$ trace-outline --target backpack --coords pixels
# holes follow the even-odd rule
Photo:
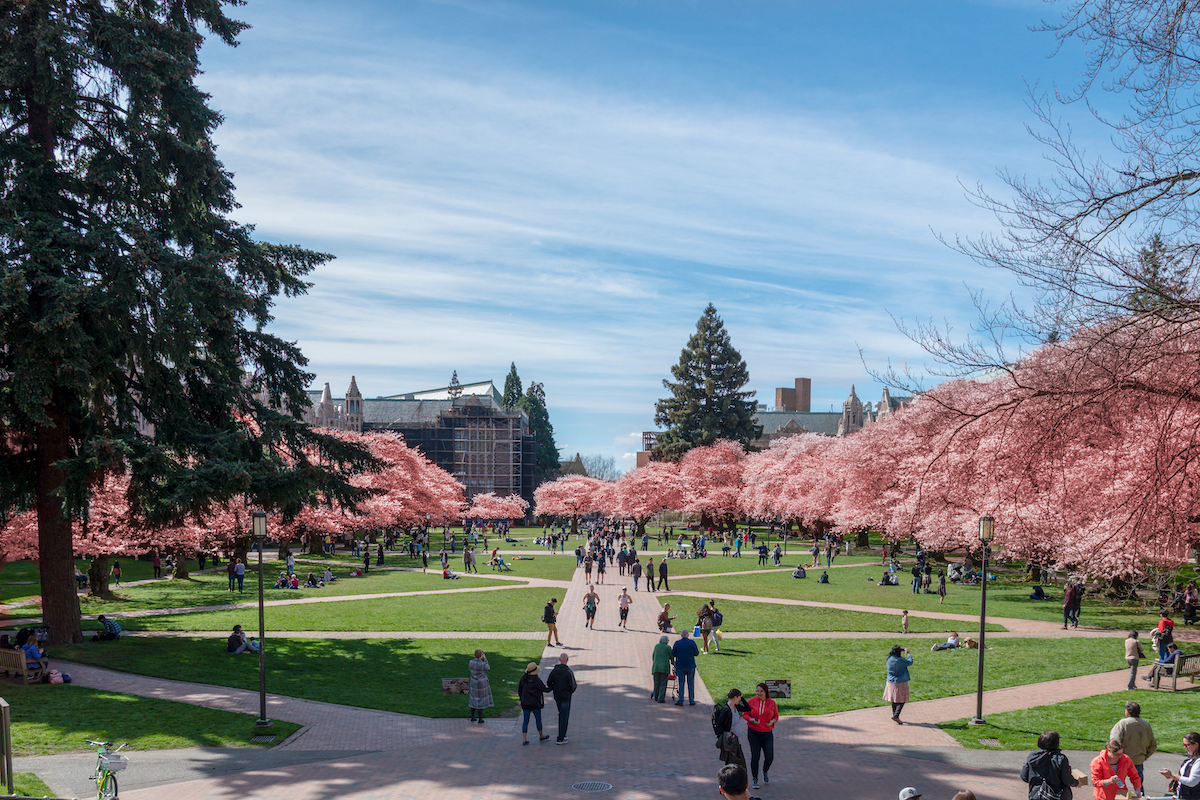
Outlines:
[[[63,674],[57,670],[50,670],[48,674],[48,682],[51,684],[62,684],[64,680]]]
[[[712,616],[713,622],[714,627],[719,627],[723,622],[723,614],[718,610],[714,608]]]
[[[714,734],[719,737],[722,733],[720,722],[722,710],[727,707],[726,704],[719,703],[714,706],[711,719]]]

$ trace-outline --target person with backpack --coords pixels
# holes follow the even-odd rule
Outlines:
[[[726,702],[715,704],[712,715],[712,726],[717,739],[716,743],[721,761],[726,764],[739,764],[745,771],[747,764],[739,733],[745,733],[745,724],[742,714],[751,710],[740,691],[735,688],[728,692]]]
[[[697,613],[698,619],[697,626],[700,629],[703,641],[701,652],[705,654],[709,653],[709,639],[713,628],[712,609],[711,604],[705,603],[700,608]]]
[[[1168,647],[1173,641],[1173,630],[1175,623],[1170,618],[1168,609],[1161,610],[1161,618],[1157,630],[1158,634],[1157,643],[1157,647],[1159,652],[1160,660],[1165,661],[1167,655]]]
[[[550,646],[552,638],[556,646],[562,646],[558,633],[556,623],[557,618],[555,608],[556,598],[551,598],[544,608],[543,617],[543,622],[547,624],[548,630],[547,646]]]

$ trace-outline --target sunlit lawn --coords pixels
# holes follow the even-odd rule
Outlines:
[[[677,589],[690,592],[744,595],[818,601],[915,610],[935,611],[979,616],[980,587],[949,584],[945,604],[939,604],[937,594],[913,594],[902,572],[900,586],[877,586],[883,570],[877,565],[830,570],[830,584],[818,584],[813,570],[809,570],[809,578],[802,580],[793,579],[788,572],[766,572],[759,574],[714,577],[681,581]],[[987,600],[988,616],[1061,621],[1061,589],[1051,588],[1052,600],[1038,601],[1028,599],[1029,586],[1003,578],[989,584]],[[1089,598],[1083,605],[1081,624],[1120,630],[1137,629],[1145,630],[1157,624],[1157,614],[1141,612],[1140,608],[1108,605]]]
[[[562,596],[551,589],[516,587],[497,591],[338,601],[267,607],[264,612],[268,631],[472,631],[533,631],[546,629],[541,620],[542,609],[551,596]],[[248,630],[257,628],[257,608],[124,618],[119,621],[126,630],[225,631],[239,623]]]
[[[527,663],[539,661],[543,649],[540,641],[516,640],[376,639],[367,640],[321,640],[280,638],[269,640],[267,654],[267,691],[305,699],[433,717],[467,716],[466,695],[441,695],[441,678],[467,678],[467,665],[476,646],[484,650],[492,667],[489,678],[496,707],[488,712],[496,717],[517,704],[516,685]],[[184,638],[129,638],[116,643],[90,643],[55,647],[57,657],[128,672],[257,691],[259,683],[257,656],[226,656],[224,639]],[[111,714],[114,736],[128,739],[120,714]]]
[[[1124,704],[1132,699],[1142,706],[1141,716],[1152,725],[1160,752],[1183,753],[1182,739],[1185,734],[1196,729],[1197,690],[1175,693],[1153,691],[1119,692],[1004,713],[986,713],[987,726],[971,726],[966,718],[938,725],[968,748],[983,749],[1035,750],[1037,737],[1044,731],[1055,730],[1060,734],[1062,749],[1100,752],[1107,742],[1110,729],[1124,714]],[[981,738],[1000,740],[1000,748],[979,743]]]
[[[0,684],[0,692],[11,707],[14,755],[37,755],[86,750],[85,739],[122,743],[128,741],[133,751],[189,747],[252,746],[253,724],[258,715],[235,713],[165,700],[139,697],[69,685],[27,685]],[[289,722],[275,721],[276,745],[301,726]],[[211,664],[213,658],[207,657],[197,664]]]
[[[975,692],[977,677],[977,651],[963,649],[932,653],[929,648],[941,639],[897,635],[895,640],[728,639],[717,654],[702,655],[698,661],[700,674],[713,696],[722,696],[733,686],[747,693],[757,681],[771,679],[791,679],[792,698],[777,700],[782,714],[824,714],[853,709],[886,705],[882,699],[886,674],[886,658],[893,643],[908,647],[913,653],[911,696],[912,702]],[[1037,639],[989,639],[985,675],[985,690],[1108,671],[1121,661],[1112,654],[1120,645],[1119,639],[1076,639],[1053,642]],[[1054,657],[1046,657],[1052,648]]]
[[[728,634],[743,631],[756,632],[815,631],[891,631],[900,634],[900,615],[740,601],[719,601],[718,606],[723,615],[722,631]],[[670,602],[672,616],[677,616],[676,628],[691,627],[696,623],[696,612],[704,599],[659,593],[657,597],[660,604]],[[911,634],[943,633],[953,629],[954,624],[943,620],[925,619],[910,615],[909,628]],[[969,629],[961,626],[957,629],[966,636],[978,630],[977,626]],[[1002,626],[989,623],[988,631],[1004,630]]]

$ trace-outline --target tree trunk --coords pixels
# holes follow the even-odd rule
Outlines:
[[[186,563],[186,554],[176,551],[172,553],[175,557],[174,566],[172,570],[172,579],[184,580],[189,579],[189,572]]]
[[[94,556],[89,565],[88,572],[89,596],[95,597],[111,595],[108,583],[109,575],[109,561],[107,555]]]
[[[856,537],[855,546],[862,548],[869,548],[870,544],[869,530],[861,530],[857,532]]]
[[[39,554],[38,558],[44,626],[49,628],[48,640],[52,645],[81,642],[80,608],[74,571],[72,522],[64,514],[63,501],[59,493],[65,483],[66,475],[57,464],[71,455],[66,415],[53,406],[47,410],[54,425],[39,427],[35,434],[36,462],[36,510],[38,523]]]
[[[571,532],[572,536],[578,536],[578,529],[577,525],[578,519],[578,515],[571,515]]]

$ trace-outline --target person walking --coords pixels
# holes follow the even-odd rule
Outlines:
[[[899,725],[904,725],[900,718],[903,707],[909,698],[909,688],[910,676],[908,667],[912,665],[914,660],[907,648],[897,645],[892,647],[886,660],[887,674],[885,689],[883,699],[891,704],[893,721]]]
[[[1030,786],[1030,798],[1039,785],[1045,784],[1052,796],[1057,797],[1061,800],[1072,800],[1072,788],[1080,785],[1078,780],[1072,774],[1068,759],[1060,750],[1060,737],[1056,731],[1046,731],[1037,739],[1038,750],[1030,753],[1020,772],[1020,778]]]
[[[630,606],[632,602],[632,598],[628,594],[627,587],[622,587],[622,594],[618,597],[619,609],[619,625],[623,631],[627,631],[627,620]]]
[[[938,580],[937,593],[939,596],[939,604],[943,604],[946,596],[946,577],[944,569],[939,569],[938,574]]]
[[[543,733],[542,712],[544,705],[544,694],[550,691],[538,675],[538,664],[531,662],[527,667],[524,674],[518,682],[518,693],[523,714],[522,732],[523,736],[523,745],[529,745],[527,734],[529,719],[532,714],[535,718],[536,728],[541,742],[551,738]]]
[[[469,679],[468,705],[471,712],[470,722],[484,723],[484,710],[494,706],[488,675],[490,665],[482,649],[475,649],[474,658],[468,663]]]
[[[708,603],[704,603],[699,609],[697,613],[697,625],[700,629],[703,642],[701,652],[705,654],[709,653],[709,640],[713,626],[712,608]]]
[[[1168,651],[1168,645],[1173,642],[1173,630],[1175,623],[1169,618],[1169,609],[1163,609],[1161,612],[1161,618],[1157,628],[1158,636],[1159,659],[1165,661]]]
[[[605,556],[602,551],[596,561],[597,577],[597,583],[603,585],[606,571],[606,565]]]
[[[635,556],[630,567],[630,574],[632,575],[635,591],[636,593],[638,590],[638,584],[643,572],[640,562]]]
[[[556,740],[556,745],[564,745],[568,743],[567,735],[571,706],[572,695],[577,690],[578,686],[572,670],[567,666],[569,658],[568,654],[564,652],[559,655],[559,662],[552,670],[546,682],[546,686],[550,689],[558,710],[558,734]]]
[[[773,729],[779,718],[777,706],[774,700],[769,697],[769,693],[765,683],[757,683],[755,695],[749,702],[749,709],[742,714],[748,725],[747,736],[751,752],[750,765],[753,789],[759,788],[758,780],[760,753],[763,757],[762,768],[763,783],[769,783],[769,770],[773,763]]]
[[[294,555],[289,549],[286,555],[286,559],[285,563],[288,577],[290,578],[295,572],[295,559]]]
[[[669,643],[669,637],[665,634],[660,637],[659,643],[655,647],[652,654],[652,669],[653,687],[651,695],[652,702],[665,703],[666,689],[673,659],[672,649]]]
[[[648,591],[652,593],[655,592],[655,567],[653,557],[650,557],[645,571]]]
[[[231,593],[235,591],[236,580],[235,567],[236,565],[234,560],[230,559],[227,563],[226,567],[228,582],[228,591]]]
[[[661,558],[658,569],[659,578],[658,585],[658,589],[669,591],[667,558]]]
[[[695,642],[690,639],[690,632],[685,629],[680,632],[681,639],[677,640],[672,648],[672,655],[675,666],[677,681],[678,699],[675,705],[683,705],[684,685],[686,681],[689,705],[695,705],[695,680],[696,658],[699,654],[699,650]]]
[[[1131,630],[1128,637],[1124,642],[1125,652],[1125,660],[1130,669],[1130,673],[1128,683],[1127,690],[1136,690],[1136,684],[1137,672],[1140,660],[1146,657],[1138,639],[1139,633],[1135,630]]]
[[[245,565],[242,559],[238,558],[234,569],[239,592],[243,592],[244,581],[246,569]]]
[[[548,630],[547,646],[550,646],[552,640],[558,646],[562,646],[557,629],[556,623],[557,617],[555,609],[556,598],[551,598],[544,608],[543,617],[543,622],[547,624]]]
[[[1200,733],[1190,732],[1184,735],[1183,744],[1187,755],[1177,774],[1165,768],[1159,770],[1160,774],[1169,781],[1177,781],[1176,797],[1182,800],[1193,800],[1200,797]]]
[[[1151,726],[1140,717],[1141,708],[1139,703],[1130,701],[1125,704],[1125,716],[1115,724],[1110,732],[1110,740],[1119,742],[1123,748],[1125,755],[1130,758],[1139,777],[1139,785],[1144,785],[1144,762],[1157,751],[1157,743]]]
[[[719,756],[724,764],[739,764],[743,769],[747,769],[745,754],[741,743],[742,739],[738,732],[745,733],[746,724],[742,715],[751,710],[738,689],[734,688],[727,693],[727,703],[714,710],[714,727],[719,739]]]
[[[1116,740],[1110,740],[1104,749],[1090,762],[1090,775],[1095,800],[1115,800],[1117,792],[1129,790],[1130,785],[1141,793],[1142,781],[1129,756],[1124,753],[1121,743]]]

